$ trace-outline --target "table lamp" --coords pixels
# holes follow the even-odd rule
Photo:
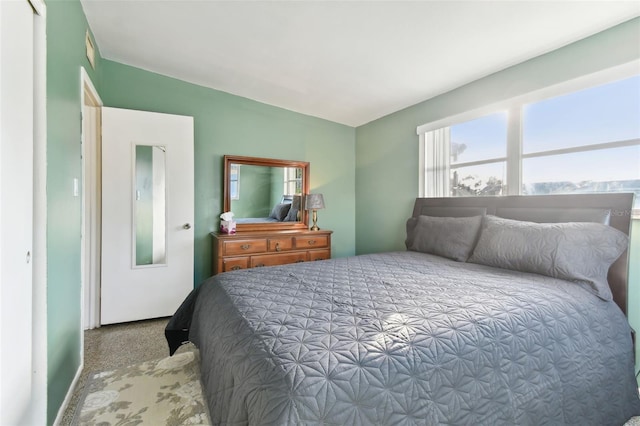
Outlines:
[[[317,210],[325,208],[324,202],[322,194],[308,194],[305,199],[305,210],[312,210],[312,215],[313,225],[311,229],[312,231],[316,231],[320,229],[317,225]]]

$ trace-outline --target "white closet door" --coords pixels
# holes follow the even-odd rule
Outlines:
[[[28,0],[14,1],[0,1],[0,343],[0,425],[22,424],[28,415],[32,386],[32,272],[33,180],[34,50],[34,12]]]

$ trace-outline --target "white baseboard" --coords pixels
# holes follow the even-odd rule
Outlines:
[[[60,426],[63,416],[67,408],[72,397],[77,384],[84,367],[84,363],[82,362],[79,367],[71,384],[68,390],[64,400],[58,412],[55,420],[53,424],[55,426]]]

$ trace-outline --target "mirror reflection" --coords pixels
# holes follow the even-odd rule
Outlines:
[[[166,148],[163,146],[135,145],[135,160],[134,229],[134,265],[138,266],[151,265],[160,265],[166,263],[166,183],[165,179],[166,167]]]
[[[239,223],[257,223],[296,222],[300,221],[300,205],[302,189],[302,169],[295,167],[276,167],[253,165],[231,164],[230,169],[230,189],[231,209],[234,213],[235,220]]]
[[[309,163],[302,161],[240,156],[224,155],[224,201],[223,212],[233,211],[238,232],[245,231],[276,230],[286,230],[303,229],[307,227],[308,215],[303,206],[304,195],[309,192]]]

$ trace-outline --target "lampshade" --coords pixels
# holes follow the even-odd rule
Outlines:
[[[308,210],[314,210],[321,209],[325,208],[324,202],[322,194],[308,194],[305,199],[305,209]]]

